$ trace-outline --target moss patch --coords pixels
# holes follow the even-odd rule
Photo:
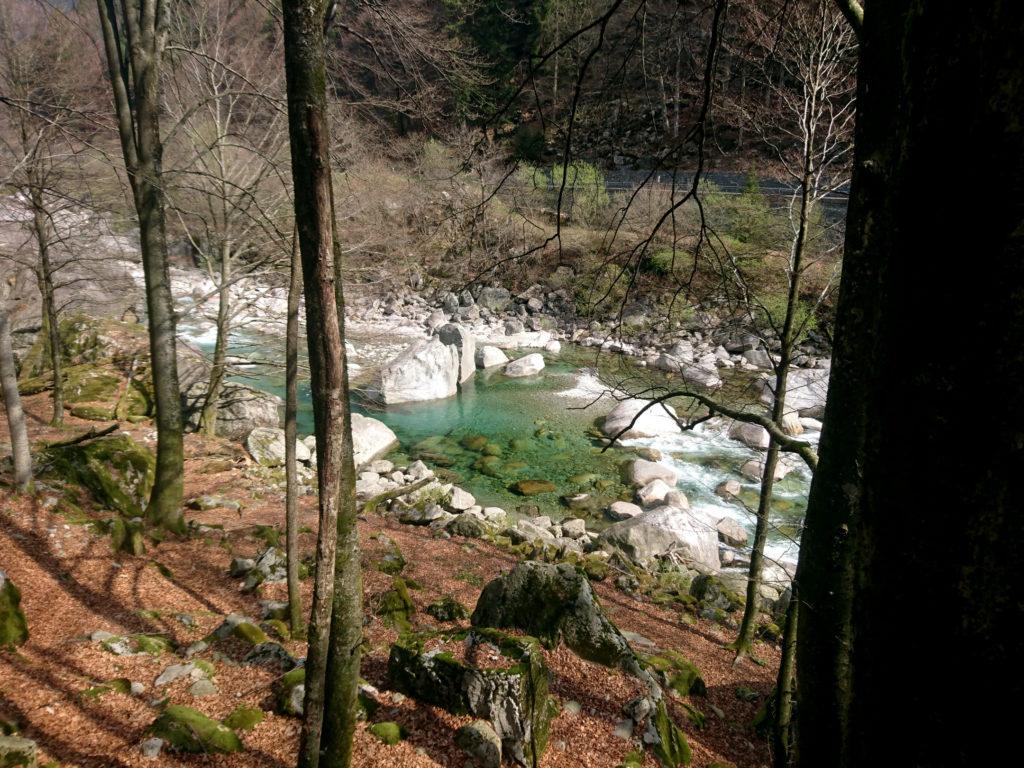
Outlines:
[[[392,588],[382,595],[377,610],[377,614],[384,622],[401,630],[408,630],[411,626],[410,619],[415,610],[406,582],[401,577],[394,577]]]
[[[242,705],[237,708],[222,721],[224,725],[233,730],[251,730],[265,718],[265,713],[259,708]]]
[[[176,705],[169,705],[150,727],[149,731],[154,736],[163,739],[171,749],[193,753],[233,753],[242,750],[243,746],[237,735],[227,726],[212,719],[192,708]]]
[[[368,728],[369,732],[388,745],[394,745],[401,741],[404,735],[403,730],[397,723],[389,721],[376,723]]]
[[[20,606],[21,596],[20,592],[14,583],[4,572],[0,570],[0,648],[12,648],[24,644],[29,636],[26,619]]]
[[[116,435],[69,446],[44,449],[44,462],[49,465],[49,474],[64,482],[74,482],[86,488],[97,503],[129,519],[143,516],[155,475],[155,457],[148,449],[136,443],[128,435]]]

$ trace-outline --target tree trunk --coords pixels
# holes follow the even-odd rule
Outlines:
[[[14,469],[14,482],[16,489],[23,492],[30,489],[32,481],[32,471],[31,458],[24,412],[22,408],[18,389],[17,372],[11,341],[9,320],[7,312],[0,310],[0,385],[2,389],[5,409],[12,448],[12,454]]]
[[[1019,720],[1012,704],[1024,698],[1024,678],[1012,666],[1022,656],[1020,563],[1024,560],[1024,517],[1020,510],[1020,479],[1024,461],[1024,143],[1024,57],[1024,3],[985,0],[967,4],[889,0],[866,8],[860,58],[856,147],[830,386],[818,467],[811,488],[798,575],[801,597],[797,668],[799,697],[798,765],[846,768],[883,762],[893,765],[983,765],[1001,762]],[[985,419],[984,434],[972,439],[970,428],[978,417]],[[955,255],[944,267],[934,258],[937,252]],[[954,185],[956,194],[933,194]]]
[[[156,406],[157,448],[155,477],[146,514],[150,522],[176,532],[184,532],[182,510],[184,453],[182,415],[176,351],[176,320],[170,287],[166,246],[164,196],[161,182],[162,148],[159,126],[159,80],[166,33],[166,9],[154,0],[126,0],[122,6],[125,13],[118,19],[113,0],[97,0],[122,150],[138,218],[146,297],[152,381]]]
[[[307,335],[317,450],[320,522],[317,547],[317,565],[306,668],[305,719],[299,758],[300,768],[316,768],[321,758],[332,768],[345,768],[350,764],[362,634],[361,587],[355,521],[354,476],[344,337],[340,255],[334,235],[333,195],[330,166],[323,28],[324,6],[319,0],[287,0],[283,5],[289,121],[296,222],[302,259],[307,328],[317,330]]]
[[[286,338],[286,390],[284,423],[286,454],[286,543],[287,579],[290,629],[293,636],[302,636],[305,630],[303,621],[298,568],[299,564],[297,499],[298,491],[296,449],[297,429],[297,392],[299,325],[298,317],[302,279],[302,266],[297,234],[293,238],[293,244],[287,305]]]
[[[794,763],[793,738],[793,722],[794,716],[796,647],[798,632],[799,604],[798,586],[794,581],[786,615],[782,646],[782,654],[776,687],[772,728],[772,748],[773,768],[789,768]]]
[[[46,215],[43,206],[42,194],[34,189],[32,194],[33,216],[33,225],[37,241],[39,264],[36,272],[41,298],[42,319],[45,332],[53,383],[52,394],[52,409],[51,426],[59,426],[63,423],[64,407],[64,384],[62,366],[62,350],[59,331],[59,323],[55,303],[53,272],[49,252],[49,239],[47,234]]]
[[[216,424],[218,413],[218,402],[226,373],[226,357],[230,327],[230,291],[229,284],[231,276],[231,251],[230,244],[225,243],[221,249],[221,259],[218,292],[218,313],[216,329],[216,338],[209,382],[202,412],[202,424],[204,433],[211,437],[216,435]]]

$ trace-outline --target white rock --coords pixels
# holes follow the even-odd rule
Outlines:
[[[543,357],[540,353],[533,353],[517,359],[507,364],[503,370],[504,375],[511,377],[523,377],[537,374],[543,369],[545,365]]]
[[[354,463],[357,469],[371,462],[398,445],[398,438],[389,427],[379,420],[356,413],[352,413],[352,434],[354,454]]]
[[[544,348],[548,353],[553,354],[559,354],[561,350],[561,345],[560,341],[556,340],[552,340],[547,343]]]
[[[629,476],[632,484],[639,487],[645,486],[659,478],[671,487],[675,486],[678,478],[675,470],[665,465],[641,459],[636,459],[631,462],[629,469]]]
[[[508,358],[502,350],[495,346],[490,345],[486,345],[477,349],[475,359],[477,367],[485,369],[508,363]]]
[[[468,510],[476,505],[476,501],[472,494],[456,486],[452,490],[451,498],[447,506],[454,511],[464,511]]]
[[[676,414],[672,407],[663,403],[651,406],[641,415],[631,427],[629,426],[637,415],[650,401],[632,398],[621,402],[606,417],[602,426],[603,433],[609,437],[615,437],[622,429],[630,428],[619,437],[623,439],[658,437],[681,434],[682,430],[675,418]]]
[[[766,429],[760,425],[737,421],[730,428],[728,434],[729,438],[741,442],[751,448],[761,450],[766,450],[769,446],[770,438]]]
[[[685,510],[690,510],[690,503],[685,494],[681,491],[673,489],[666,493],[664,500],[664,504]]]
[[[637,516],[643,513],[643,509],[639,506],[630,502],[620,501],[614,501],[608,508],[606,515],[611,519],[616,521],[629,519]]]
[[[563,520],[561,523],[562,532],[565,537],[576,540],[580,539],[587,533],[586,528],[585,521],[577,518]]]
[[[285,434],[283,429],[268,427],[258,427],[250,431],[246,439],[245,444],[247,449],[256,461],[263,466],[272,467],[283,465],[285,461]],[[296,441],[296,460],[303,462],[309,461],[311,457],[310,449],[301,441]]]
[[[473,377],[476,370],[476,346],[475,337],[464,327],[458,324],[450,323],[439,328],[437,332],[439,338],[444,344],[453,346],[458,350],[459,360],[459,384]]]
[[[654,506],[663,501],[667,494],[673,489],[663,480],[658,478],[643,486],[637,490],[636,495],[637,501],[644,507],[649,507]]]
[[[689,565],[711,572],[717,572],[720,568],[717,531],[714,522],[701,513],[662,506],[610,526],[599,536],[602,545],[610,549],[617,549],[638,564],[649,565],[658,558],[671,553]]]
[[[459,349],[453,345],[445,345],[437,336],[427,340],[416,342],[402,352],[381,370],[378,391],[380,398],[386,405],[448,398],[457,395],[460,371]]]
[[[716,527],[719,540],[727,544],[737,547],[747,546],[748,534],[745,528],[737,521],[733,518],[729,517],[724,517],[717,522]]]

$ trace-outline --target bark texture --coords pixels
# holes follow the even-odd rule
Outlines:
[[[0,309],[0,386],[2,390],[5,410],[12,448],[15,487],[20,491],[28,491],[32,482],[32,466],[25,417],[21,404],[17,378],[17,371],[11,343],[10,327],[7,312]]]
[[[798,578],[800,592],[798,758],[800,766],[864,766],[883,762],[893,765],[982,765],[1007,743],[1014,702],[1024,694],[1022,677],[1006,667],[1024,651],[1017,622],[1024,613],[1019,565],[1024,555],[1024,526],[1018,482],[1024,467],[1024,101],[1024,3],[995,0],[968,3],[892,0],[870,4],[865,12],[860,63],[856,149],[831,382],[818,464],[809,500]],[[978,439],[968,439],[973,417],[993,412]]]

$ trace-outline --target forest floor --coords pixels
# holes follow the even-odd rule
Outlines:
[[[62,490],[53,479],[33,497],[18,497],[0,485],[0,568],[20,587],[30,640],[16,651],[0,651],[0,719],[18,724],[22,735],[39,743],[41,765],[50,760],[62,766],[214,766],[288,768],[296,763],[300,720],[273,713],[274,670],[234,663],[228,654],[214,657],[216,694],[194,698],[187,678],[154,690],[154,679],[177,658],[173,654],[114,656],[89,638],[98,629],[121,635],[141,633],[164,635],[180,648],[203,638],[231,612],[260,618],[259,599],[285,599],[285,585],[264,585],[258,595],[241,593],[239,579],[227,575],[232,557],[253,555],[266,546],[258,526],[284,527],[284,494],[266,493],[242,473],[249,459],[239,445],[193,434],[186,437],[185,498],[211,494],[240,501],[242,510],[187,511],[188,520],[214,527],[206,535],[166,540],[139,557],[112,553],[109,537],[58,512],[48,499]],[[462,768],[471,761],[453,742],[453,731],[470,720],[390,691],[386,670],[389,647],[398,634],[376,617],[374,608],[392,579],[372,566],[384,553],[381,533],[398,544],[407,562],[403,575],[421,585],[410,593],[417,609],[412,622],[423,629],[437,624],[422,609],[445,596],[453,596],[471,612],[483,585],[514,565],[514,557],[481,540],[437,538],[429,529],[403,525],[375,514],[360,520],[366,624],[363,676],[380,691],[380,706],[371,721],[396,721],[407,731],[404,741],[386,746],[360,724],[355,735],[355,766]],[[607,581],[594,584],[604,610],[641,651],[674,650],[696,664],[707,684],[707,695],[690,701],[708,717],[702,730],[681,721],[698,767],[721,763],[753,768],[770,764],[766,742],[754,734],[750,724],[761,702],[741,700],[736,689],[752,689],[763,699],[773,688],[778,649],[759,643],[756,651],[764,665],[745,660],[736,666],[726,646],[734,633],[719,625],[697,619],[683,621],[678,613],[623,593]],[[582,705],[576,715],[563,706],[552,725],[550,741],[541,763],[544,768],[608,768],[618,765],[635,745],[613,733],[622,716],[622,706],[637,694],[637,682],[621,673],[586,661],[563,647],[545,652],[553,675],[551,691],[561,705],[571,700]],[[232,755],[183,755],[164,750],[157,758],[144,757],[139,747],[157,713],[152,703],[165,697],[220,719],[242,704],[266,709],[266,717],[251,730],[239,732],[246,750]],[[62,431],[47,427],[51,407],[46,394],[24,398],[33,442],[69,438],[97,425],[68,416]],[[315,549],[316,505],[312,496],[301,500],[301,552],[309,554]],[[83,695],[90,687],[121,677],[146,685],[139,697],[112,691],[100,696]],[[121,424],[135,439],[153,444],[151,424]],[[303,642],[283,643],[296,658],[306,656]],[[303,582],[303,598],[308,609],[313,581]],[[181,613],[194,619],[194,627],[180,621]],[[644,766],[657,765],[648,753]],[[8,433],[0,415],[0,435]]]

